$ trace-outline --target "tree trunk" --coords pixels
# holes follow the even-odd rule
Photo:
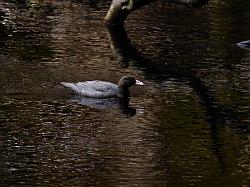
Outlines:
[[[109,10],[105,18],[105,23],[108,25],[122,25],[126,18],[130,13],[131,12],[141,7],[142,6],[154,1],[156,0],[112,0],[112,2]],[[201,6],[205,4],[210,0],[167,0],[168,2],[177,4],[186,5],[190,5],[196,7],[197,7]]]

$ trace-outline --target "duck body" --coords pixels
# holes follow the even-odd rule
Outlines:
[[[75,92],[76,94],[87,97],[95,98],[99,98],[103,99],[103,98],[128,97],[130,96],[129,90],[128,88],[133,85],[137,84],[139,85],[143,85],[143,83],[137,80],[136,81],[133,77],[127,76],[123,76],[119,81],[117,86],[116,84],[109,82],[96,80],[83,82],[71,83],[62,82],[61,84]]]
[[[72,83],[68,83],[62,82],[62,85],[69,88],[75,92],[76,94],[87,97],[98,98],[108,98],[117,97],[118,93],[118,86],[115,84],[110,82],[95,80],[91,81],[82,82]]]
[[[243,41],[236,44],[237,46],[247,50],[250,50],[250,40],[246,40],[248,41]]]

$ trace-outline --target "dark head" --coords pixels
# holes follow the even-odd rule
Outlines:
[[[128,97],[130,96],[128,88],[134,85],[144,85],[143,83],[130,76],[125,76],[121,78],[118,83],[118,96],[121,97]]]
[[[144,85],[143,83],[130,76],[125,76],[121,78],[118,83],[118,87],[125,88],[131,87],[132,86],[136,84],[139,85]]]

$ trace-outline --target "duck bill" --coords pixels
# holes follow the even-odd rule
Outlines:
[[[144,85],[144,83],[140,82],[142,81],[136,80],[136,85]]]

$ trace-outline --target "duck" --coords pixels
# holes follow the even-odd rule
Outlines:
[[[81,82],[71,83],[65,82],[61,82],[61,83],[64,87],[68,88],[74,92],[75,94],[87,97],[94,98],[98,98],[102,99],[109,98],[126,98],[130,97],[129,87],[133,86],[134,85],[144,85],[144,83],[140,81],[135,79],[134,77],[127,75],[128,76],[123,76],[119,81],[117,85],[113,83],[104,81],[96,80]]]
[[[250,40],[245,40],[247,41],[243,41],[236,44],[238,47],[248,50],[250,50]]]

